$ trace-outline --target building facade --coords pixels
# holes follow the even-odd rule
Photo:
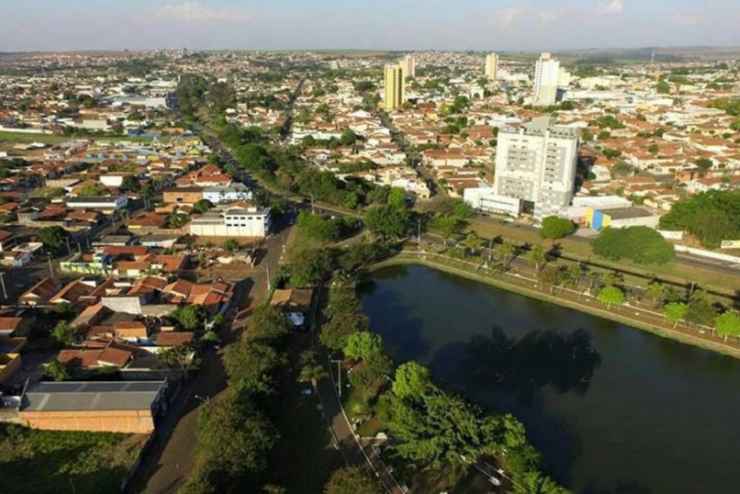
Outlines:
[[[213,237],[243,237],[264,238],[269,234],[270,224],[270,208],[236,207],[208,213],[193,219],[190,224],[190,235]]]
[[[558,88],[560,76],[560,62],[552,57],[550,53],[542,53],[541,58],[537,61],[535,70],[533,106],[547,106],[554,105],[557,100]]]
[[[498,55],[494,53],[491,53],[486,56],[485,63],[485,75],[490,81],[495,81],[497,77],[498,65]]]
[[[495,195],[512,198],[534,203],[534,216],[539,219],[555,214],[570,204],[574,193],[579,141],[579,133],[577,129],[568,127],[554,126],[550,117],[541,117],[519,129],[505,128],[499,132],[495,169]]]
[[[416,61],[415,57],[411,55],[408,55],[403,58],[399,64],[403,74],[404,79],[408,78],[412,78],[412,79],[416,77]]]
[[[403,72],[400,66],[389,64],[385,66],[384,89],[384,107],[386,111],[395,111],[401,107],[405,98],[404,79]]]

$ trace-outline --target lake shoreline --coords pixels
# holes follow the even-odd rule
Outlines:
[[[613,311],[575,302],[555,295],[517,285],[494,277],[472,272],[465,269],[457,268],[429,259],[428,256],[423,258],[401,254],[397,254],[393,257],[377,263],[368,268],[370,273],[389,267],[409,265],[418,265],[423,266],[515,293],[533,299],[543,301],[629,326],[661,337],[735,358],[740,360],[740,349],[715,341],[685,333],[679,330],[673,330],[657,326],[643,320],[614,313]]]

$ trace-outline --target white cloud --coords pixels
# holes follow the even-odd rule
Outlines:
[[[247,12],[240,9],[211,7],[196,0],[187,0],[177,3],[168,3],[163,5],[156,10],[155,16],[161,19],[169,19],[175,21],[193,23],[244,23],[252,20],[252,16]]]
[[[624,12],[624,0],[607,0],[603,2],[601,6],[600,11],[605,14],[620,14]]]

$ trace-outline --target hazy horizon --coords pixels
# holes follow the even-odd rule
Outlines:
[[[661,0],[562,0],[557,2],[542,0],[459,0],[453,3],[442,0],[359,0],[351,2],[336,0],[273,0],[269,2],[249,0],[128,0],[124,2],[109,0],[29,0],[8,10],[0,20],[0,46],[3,52],[147,50],[184,48],[203,50],[328,50],[333,49],[386,51],[437,50],[444,51],[487,50],[517,52],[592,50],[611,49],[706,47],[740,47],[740,3],[736,0],[673,0],[669,3]]]

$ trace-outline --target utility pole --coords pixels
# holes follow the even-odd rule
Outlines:
[[[8,299],[4,277],[5,273],[4,272],[0,272],[0,284],[2,288],[3,296],[3,298],[6,302]]]
[[[49,255],[48,260],[49,271],[49,275],[51,279],[54,279],[54,272],[51,255]]]
[[[271,281],[269,267],[269,263],[266,259],[265,267],[266,271],[267,285],[266,283],[267,289],[268,296],[271,289]]]

